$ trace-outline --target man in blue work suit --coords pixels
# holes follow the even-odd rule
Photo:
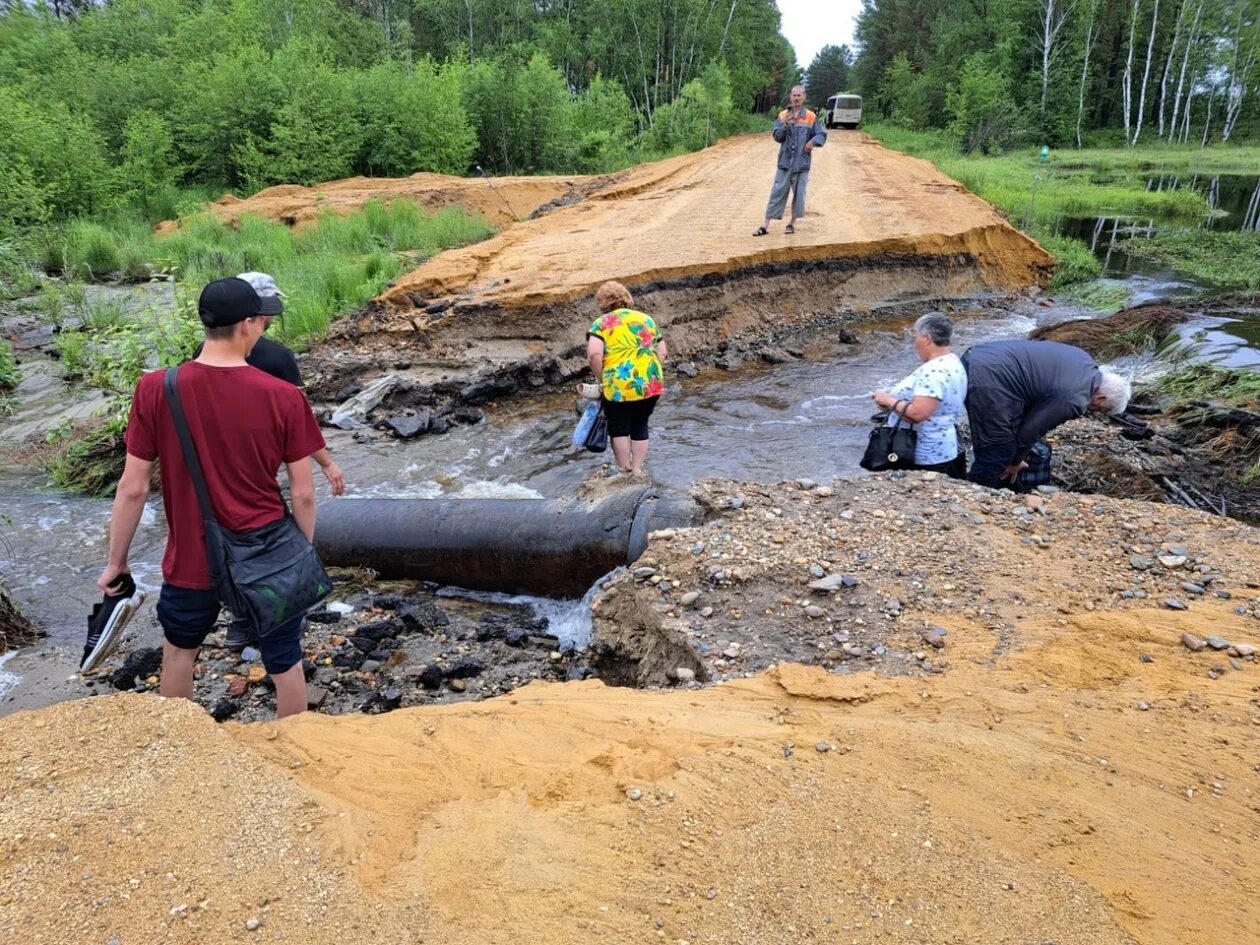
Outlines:
[[[785,229],[785,234],[794,234],[796,221],[805,214],[806,190],[812,150],[825,144],[827,131],[814,112],[804,107],[805,89],[798,84],[790,92],[790,107],[779,113],[772,132],[774,140],[780,143],[776,176],[771,191],[763,224],[754,232],[754,236],[766,236],[771,219],[782,219],[790,188],[793,194],[791,219]]]

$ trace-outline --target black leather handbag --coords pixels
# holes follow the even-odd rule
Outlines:
[[[904,416],[898,413],[892,426],[881,424],[872,429],[865,452],[859,464],[862,468],[872,472],[911,468],[914,466],[918,435],[911,424],[903,425]]]
[[[314,548],[288,512],[275,522],[240,533],[221,527],[213,510],[196,449],[189,431],[176,386],[178,368],[168,368],[164,379],[167,398],[188,470],[193,481],[201,510],[212,585],[221,603],[236,617],[249,620],[259,637],[265,637],[286,622],[305,613],[331,592],[331,581]]]
[[[607,421],[602,406],[585,439],[584,444],[587,451],[598,453],[604,453],[608,448]]]

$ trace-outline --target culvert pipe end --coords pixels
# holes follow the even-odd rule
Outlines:
[[[600,576],[641,556],[651,530],[699,523],[700,509],[689,497],[665,494],[650,488],[622,490],[592,505],[575,499],[533,500],[483,499],[343,499],[320,507],[314,542],[326,566],[369,567],[384,579],[415,579],[472,589],[534,594],[564,598],[580,597]]]

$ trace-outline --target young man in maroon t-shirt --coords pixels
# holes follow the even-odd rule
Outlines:
[[[313,538],[315,523],[314,487],[310,456],[326,445],[303,391],[248,365],[245,359],[277,311],[274,299],[260,296],[247,281],[223,278],[207,285],[200,296],[199,313],[206,331],[202,354],[179,369],[178,387],[189,430],[199,456],[210,499],[220,525],[233,531],[254,530],[288,514],[275,477],[282,462],[287,468],[294,519],[308,539]],[[159,459],[163,499],[169,532],[163,564],[164,583],[156,611],[165,635],[160,693],[164,696],[192,698],[194,665],[201,645],[214,626],[221,605],[211,585],[199,505],[165,396],[163,370],[144,375],[135,390],[126,436],[127,457],[112,509],[108,563],[96,584],[107,592],[128,569],[128,553],[148,495],[152,464]],[[279,718],[306,709],[300,615],[263,637],[259,643],[263,663],[275,683]]]

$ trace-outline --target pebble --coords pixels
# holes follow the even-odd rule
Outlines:
[[[1179,584],[1180,588],[1188,593],[1199,595],[1203,595],[1206,591],[1205,587],[1200,584],[1188,581],[1184,581]]]
[[[1232,594],[1226,590],[1214,590],[1214,596],[1219,599],[1228,600],[1232,598]]]
[[[1186,563],[1187,559],[1185,555],[1173,555],[1160,555],[1158,558],[1159,563],[1164,567],[1170,569],[1175,569],[1183,567]]]
[[[1134,570],[1144,571],[1148,570],[1154,565],[1154,561],[1150,556],[1137,554],[1130,557],[1130,565]]]
[[[1230,658],[1229,663],[1232,668],[1236,670],[1241,670],[1244,668],[1243,663],[1239,660],[1235,658]]]
[[[1164,600],[1164,605],[1168,608],[1174,610],[1188,610],[1188,605],[1176,598],[1169,598]]]
[[[714,610],[712,606],[707,606],[702,608],[700,612],[700,617],[707,618],[713,615]]]
[[[373,673],[379,671],[381,667],[381,663],[379,661],[370,659],[363,662],[360,667],[361,670],[366,673]]]
[[[333,613],[343,616],[350,614],[355,610],[354,606],[341,602],[333,602],[326,605],[324,609]]]
[[[818,486],[814,491],[815,495],[821,498],[826,498],[831,496],[834,494],[834,490],[830,487],[826,486]]]
[[[1181,642],[1185,647],[1193,652],[1198,652],[1202,651],[1206,648],[1206,644],[1196,636],[1184,631],[1181,635]]]
[[[262,926],[262,921],[255,917],[251,917],[245,921],[245,926],[248,931],[256,931]]]
[[[816,564],[809,567],[809,572],[812,577],[816,579],[823,579],[826,575],[825,569]]]
[[[826,753],[831,751],[833,747],[830,742],[821,741],[816,744],[816,750],[820,753]]]
[[[1037,492],[1038,492],[1044,495],[1053,495],[1059,491],[1059,487],[1047,484],[1037,486]]]
[[[821,592],[829,592],[847,586],[845,583],[846,577],[842,575],[832,574],[810,582],[809,587],[813,590]]]
[[[1233,654],[1240,657],[1249,659],[1254,657],[1257,653],[1257,646],[1245,643],[1235,643],[1231,649]]]
[[[1205,644],[1215,650],[1227,650],[1230,645],[1228,641],[1218,636],[1209,636],[1205,638]]]
[[[1142,712],[1149,711],[1150,706],[1146,701],[1142,701],[1137,704],[1137,708]]]
[[[695,673],[693,669],[686,667],[677,667],[674,672],[675,677],[679,683],[687,683],[694,682],[695,678]]]
[[[804,613],[811,618],[819,618],[825,616],[825,611],[821,608],[815,605],[810,605],[804,608]]]
[[[634,801],[640,800],[642,796],[642,791],[637,788],[631,788],[626,792],[629,800]]]
[[[943,628],[936,626],[922,629],[919,634],[922,639],[931,646],[936,649],[943,649],[946,643],[945,638],[948,631]]]
[[[689,591],[681,596],[679,603],[684,607],[691,607],[700,597],[700,593],[697,591]]]
[[[795,480],[796,484],[800,489],[808,491],[816,488],[818,484],[813,480],[805,478]]]
[[[246,662],[258,662],[261,658],[261,653],[256,647],[246,646],[241,650],[241,659]]]

